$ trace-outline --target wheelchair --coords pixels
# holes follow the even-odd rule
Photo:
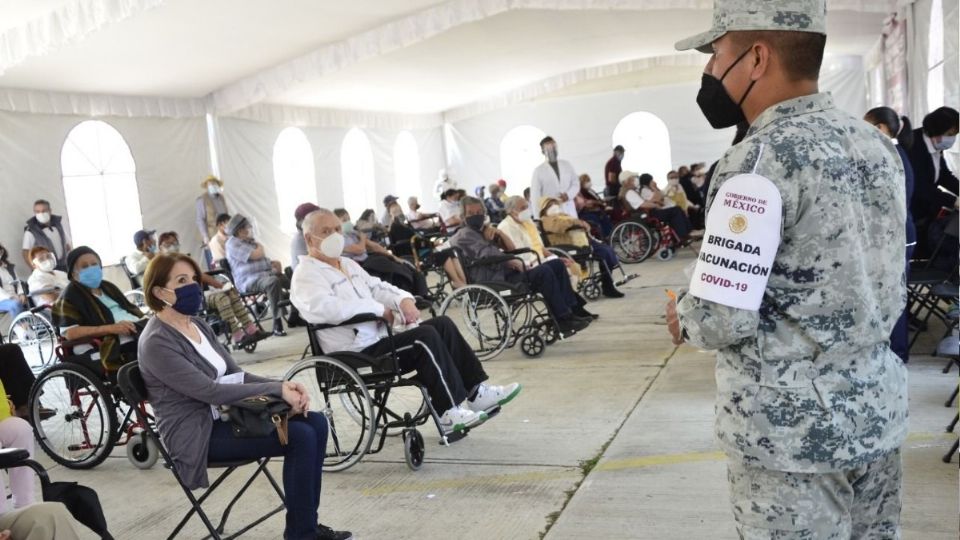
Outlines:
[[[448,238],[445,226],[441,224],[440,228],[429,231],[418,231],[411,228],[406,229],[413,234],[396,234],[396,227],[391,228],[391,240],[389,248],[392,253],[407,262],[424,275],[428,286],[429,299],[439,308],[448,295],[450,280],[443,264],[448,257],[456,257],[455,252],[438,249]],[[444,255],[439,254],[444,251]]]
[[[126,403],[116,384],[100,365],[86,360],[77,361],[72,349],[82,344],[99,347],[97,340],[61,340],[56,347],[57,362],[42,371],[31,388],[28,400],[36,440],[44,452],[57,463],[72,469],[90,469],[102,463],[111,453],[116,446],[125,446],[127,458],[138,469],[149,469],[155,464],[160,454],[155,441],[146,436],[145,426],[140,419],[153,418],[145,403]],[[41,407],[55,410],[53,415],[41,416]]]
[[[473,260],[466,259],[458,248],[450,248],[455,250],[464,267],[468,284],[449,295],[441,306],[440,315],[446,315],[454,322],[479,359],[483,361],[496,357],[505,349],[519,343],[522,354],[530,358],[541,357],[547,345],[552,344],[562,338],[557,322],[548,311],[541,295],[530,289],[527,279],[519,282],[474,282],[470,271],[486,266],[499,265],[512,260],[523,262],[519,255],[527,252],[535,255],[539,264],[539,255],[529,249],[521,249],[508,252],[504,255]]]
[[[679,248],[685,246],[674,230],[666,223],[661,221],[649,214],[641,211],[628,213],[621,209],[614,212],[621,218],[616,223],[610,237],[610,245],[614,250],[621,262],[629,264],[642,262],[655,253],[658,259],[662,261],[668,261],[672,259]]]
[[[142,285],[139,280],[139,276],[131,272],[126,264],[126,256],[121,256],[119,264],[120,267],[129,281],[131,289],[127,291],[123,294],[129,301],[140,309],[144,313],[149,313],[153,311],[146,305],[145,297],[142,289]]]
[[[204,298],[199,315],[211,328],[222,344],[227,350],[236,351],[242,350],[250,355],[256,351],[259,340],[254,340],[243,343],[235,343],[232,338],[232,334],[228,323],[222,319],[220,315],[207,298],[207,292],[212,292],[205,290]],[[223,282],[230,282],[227,274],[221,270],[206,273]],[[258,318],[254,317],[254,322],[257,326],[259,331],[264,331]],[[245,301],[245,307],[249,308]],[[263,310],[267,310],[266,305]]]
[[[579,278],[576,291],[587,299],[592,301],[598,299],[602,293],[602,283],[601,273],[604,269],[613,276],[612,269],[606,268],[605,262],[595,255],[591,246],[561,245],[555,245],[550,243],[548,235],[542,228],[542,222],[538,221],[537,223],[541,238],[546,250],[555,256],[576,262],[587,276]],[[621,265],[619,267],[621,278],[613,283],[616,287],[628,283],[640,275],[636,273],[627,274]],[[592,231],[580,229],[592,240]]]
[[[22,312],[12,319],[7,336],[7,343],[18,345],[21,349],[28,364],[34,372],[38,372],[47,367],[53,362],[57,339],[57,334],[52,322],[49,305],[36,303],[26,283],[18,280],[14,285],[21,293],[27,297],[30,305],[28,310]],[[32,294],[37,294],[45,291],[37,291]]]
[[[259,329],[263,330],[261,321],[271,317],[268,299],[265,293],[257,292],[252,292],[246,293],[237,288],[237,290],[246,308],[251,315]],[[223,276],[236,286],[228,260],[225,258],[217,262],[218,269],[217,274]],[[286,323],[290,324],[291,303],[288,297],[284,297],[279,303],[281,316]]]
[[[321,349],[317,331],[367,322],[379,322],[386,326],[389,340],[393,339],[393,331],[383,318],[372,314],[362,314],[337,324],[307,324],[307,330],[312,357],[302,359],[287,371],[283,380],[299,382],[307,388],[313,410],[326,416],[329,426],[328,444],[323,469],[332,472],[345,470],[357,464],[365,455],[379,453],[383,448],[388,436],[401,436],[406,464],[412,470],[419,470],[423,463],[426,449],[423,436],[417,428],[432,420],[440,434],[440,445],[446,445],[466,437],[467,431],[444,435],[440,426],[438,413],[432,408],[427,390],[413,377],[404,377],[399,366],[399,357],[396,347],[387,355],[375,357],[356,352],[326,352]]]

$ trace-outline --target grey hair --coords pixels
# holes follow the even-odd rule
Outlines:
[[[463,196],[460,201],[460,207],[463,214],[466,214],[466,210],[467,206],[474,205],[479,205],[483,211],[484,215],[486,212],[485,206],[482,200],[472,196]]]
[[[323,216],[328,215],[336,217],[336,215],[331,210],[324,208],[320,208],[311,212],[304,217],[302,224],[303,235],[312,234],[317,223]]]
[[[505,201],[504,206],[507,213],[513,213],[521,204],[527,201],[523,197],[518,195],[513,195],[515,196],[511,196]]]

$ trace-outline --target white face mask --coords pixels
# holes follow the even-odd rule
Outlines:
[[[669,185],[675,185],[679,184],[679,178],[668,178],[668,180],[667,180]]]
[[[546,214],[548,216],[554,216],[558,215],[562,213],[560,208],[556,205],[553,205],[547,209]]]
[[[209,183],[207,186],[207,190],[210,195],[213,196],[217,195],[221,192],[219,186],[213,183]]]
[[[940,142],[934,142],[933,145],[936,150],[943,151],[947,150],[952,147],[956,140],[956,136],[949,136],[945,135],[941,137]]]
[[[319,248],[321,253],[325,256],[331,258],[336,258],[341,255],[344,247],[344,239],[343,235],[337,232],[333,232],[321,241]]]
[[[36,267],[40,270],[44,272],[50,272],[55,269],[56,264],[55,260],[48,258],[43,259],[34,259],[33,261]]]
[[[40,213],[37,213],[35,216],[38,222],[42,224],[46,224],[50,222],[51,216],[52,215],[48,212],[44,212]]]

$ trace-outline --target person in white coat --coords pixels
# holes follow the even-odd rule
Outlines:
[[[522,389],[518,383],[500,386],[486,384],[487,375],[475,355],[450,318],[439,316],[421,322],[419,310],[410,294],[366,273],[359,264],[342,255],[344,244],[341,219],[329,210],[319,209],[307,215],[301,224],[308,254],[302,256],[292,277],[291,300],[305,320],[313,324],[339,324],[361,314],[380,315],[388,325],[398,322],[416,327],[394,334],[391,340],[381,322],[367,322],[317,331],[317,337],[324,352],[354,351],[379,358],[396,350],[400,368],[404,373],[416,370],[416,379],[426,387],[431,403],[440,415],[439,422],[444,434],[461,431],[483,423],[491,412],[513,399]]]
[[[552,137],[548,136],[540,141],[540,148],[545,157],[545,161],[534,170],[531,182],[531,201],[539,201],[543,196],[561,200],[563,213],[573,217],[578,217],[574,200],[580,189],[579,178],[572,165],[567,161],[558,159],[557,143]]]

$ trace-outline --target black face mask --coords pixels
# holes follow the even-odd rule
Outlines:
[[[713,128],[718,129],[733,126],[745,120],[741,105],[751,90],[756,81],[752,81],[739,102],[734,102],[727,92],[722,82],[729,72],[750,52],[748,47],[723,74],[719,80],[708,73],[704,73],[702,77],[702,85],[697,96],[697,102],[702,112]]]
[[[465,219],[467,226],[474,230],[478,230],[482,229],[485,220],[485,216],[481,214],[482,215],[474,215],[466,217]]]

